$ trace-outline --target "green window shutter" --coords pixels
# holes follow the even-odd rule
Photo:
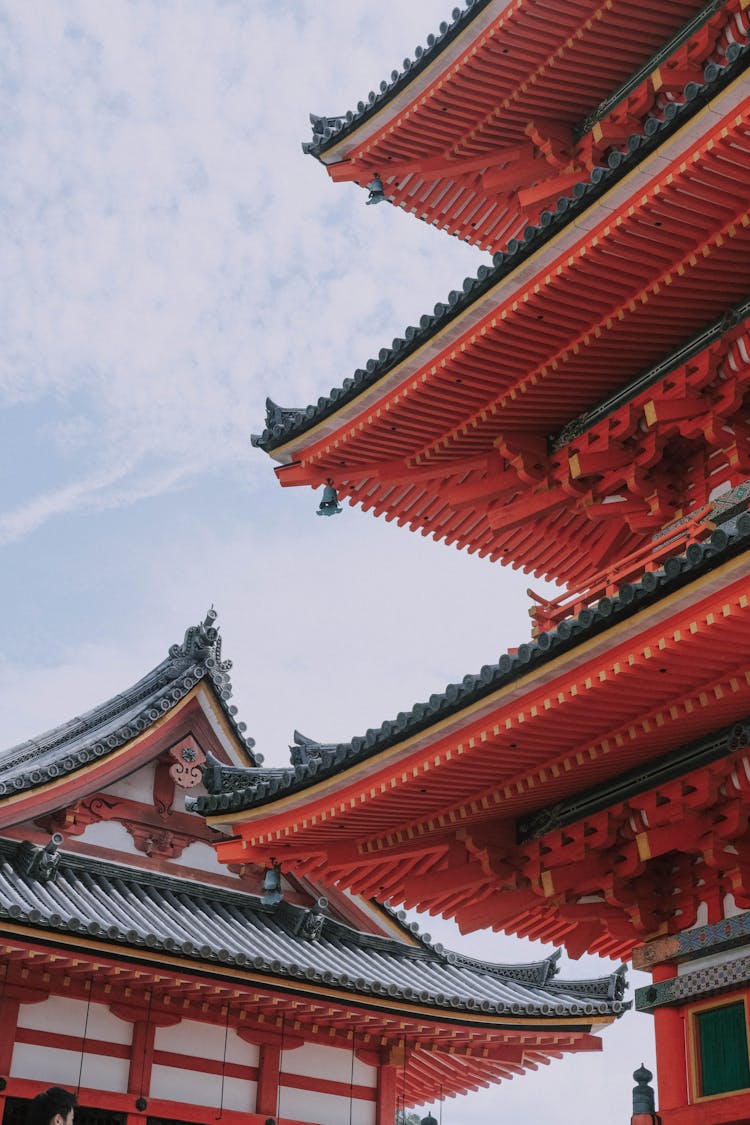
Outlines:
[[[748,1058],[748,1047],[745,1008],[742,1001],[701,1012],[697,1016],[698,1043],[701,1074],[701,1094],[705,1096],[718,1094],[750,1087],[750,1064]]]

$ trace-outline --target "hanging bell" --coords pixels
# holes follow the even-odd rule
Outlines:
[[[263,889],[264,892],[261,901],[264,905],[273,906],[283,901],[283,893],[281,885],[281,876],[279,867],[275,864],[271,867],[266,869],[264,878]]]
[[[428,1112],[427,1116],[421,1119],[420,1125],[438,1125],[437,1120]]]
[[[386,200],[383,183],[377,173],[372,180],[367,186],[369,193],[369,197],[365,205],[377,204]]]
[[[332,480],[329,478],[324,488],[322,497],[317,511],[317,515],[322,516],[330,516],[341,513],[342,509],[338,502],[338,496]]]

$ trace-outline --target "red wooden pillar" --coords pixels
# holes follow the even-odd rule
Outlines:
[[[0,1002],[0,1077],[7,1079],[10,1073],[17,1030],[18,1017],[20,1008],[20,1001],[13,997],[5,996]],[[0,1092],[0,1121],[1,1123],[5,1112],[6,1096],[4,1092]]]
[[[126,1004],[116,1003],[110,1005],[111,1012],[119,1018],[132,1023],[133,1027],[128,1078],[128,1093],[145,1097],[149,1096],[154,1053],[155,1035],[157,1027],[173,1026],[182,1021],[180,1016],[161,1011],[154,1012]],[[139,1114],[133,1113],[134,1120],[140,1121]]]
[[[156,1028],[153,1023],[141,1019],[133,1023],[130,1064],[128,1078],[128,1093],[147,1097],[150,1091],[151,1075],[153,1064],[155,1037]]]
[[[397,1104],[396,1084],[398,1067],[390,1063],[384,1063],[379,1066],[378,1075],[376,1110],[376,1125],[392,1125],[395,1119]]]
[[[281,1055],[280,1047],[272,1044],[262,1044],[259,1048],[258,1074],[255,1113],[266,1116],[276,1118],[278,1103]]]
[[[20,1002],[16,997],[6,995],[0,1002],[0,1028],[2,1032],[0,1039],[0,1077],[9,1077],[16,1036]]]
[[[655,1009],[654,1017],[657,1068],[658,1106],[660,1113],[686,1106],[689,1102],[687,1072],[687,1047],[684,1024],[684,1017],[681,1010],[669,1007]],[[674,965],[665,964],[653,967],[653,978],[655,983],[672,978],[678,973]]]

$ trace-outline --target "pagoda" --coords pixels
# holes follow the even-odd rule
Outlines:
[[[747,0],[706,4],[675,0],[647,6],[629,0],[475,0],[345,117],[315,117],[309,151],[335,180],[360,184],[372,203],[388,203],[492,253],[492,259],[360,369],[305,410],[267,404],[266,428],[253,442],[276,460],[281,485],[326,486],[322,513],[334,511],[339,499],[436,539],[556,582],[564,589],[555,599],[531,593],[532,638],[346,745],[316,745],[285,771],[218,768],[192,807],[232,836],[216,850],[226,863],[251,862],[455,920],[464,931],[485,927],[562,944],[573,957],[587,952],[631,960],[654,973],[636,1006],[655,1015],[660,1118],[667,1125],[750,1120],[750,1063],[747,1014],[750,980],[750,432],[750,96]]]
[[[159,1125],[223,1120],[228,1125],[393,1125],[396,1109],[456,1095],[523,1074],[570,1052],[600,1050],[597,1032],[625,1009],[621,970],[588,982],[561,980],[555,955],[526,965],[495,965],[448,952],[392,910],[310,879],[243,861],[225,868],[215,860],[219,833],[183,806],[186,793],[205,801],[212,778],[263,767],[231,700],[230,662],[224,660],[213,610],[142,679],[93,709],[0,755],[0,1115],[5,1125],[23,1125],[28,1100],[54,1083],[78,1092],[78,1125]],[[308,740],[298,738],[295,753],[300,762],[315,754]]]

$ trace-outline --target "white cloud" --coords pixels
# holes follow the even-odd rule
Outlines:
[[[329,184],[325,171],[299,151],[310,109],[343,108],[362,96],[362,75],[385,74],[386,32],[397,39],[386,7],[374,18],[364,5],[342,5],[335,20],[320,18],[313,4],[298,7],[193,3],[70,3],[6,7],[4,26],[19,62],[6,81],[8,134],[0,208],[9,235],[0,267],[5,302],[0,318],[5,346],[0,361],[0,391],[8,401],[37,402],[52,394],[64,403],[77,393],[86,423],[87,455],[96,472],[69,469],[72,478],[30,502],[30,518],[7,517],[5,534],[25,535],[42,520],[94,501],[116,505],[197,472],[222,471],[246,456],[249,433],[262,426],[264,394],[302,406],[344,379],[479,264],[480,256],[388,208],[365,211],[360,190]],[[414,4],[408,22],[432,27],[436,4]],[[71,423],[63,419],[50,438],[70,454]],[[172,467],[147,484],[154,455]],[[142,480],[130,490],[108,487],[125,475]],[[247,461],[248,474],[267,471],[261,456]]]

